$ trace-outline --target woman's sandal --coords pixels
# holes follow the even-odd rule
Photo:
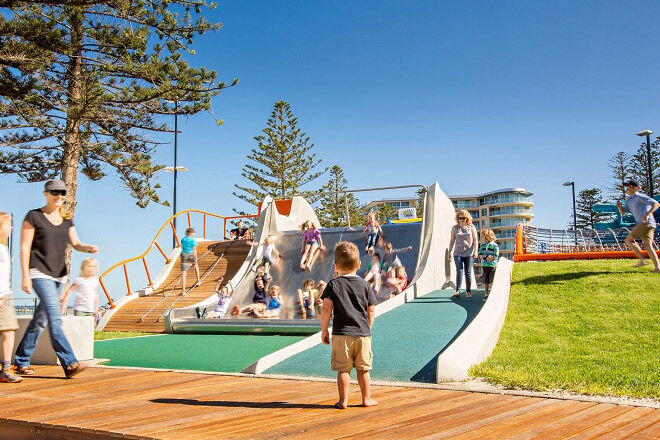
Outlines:
[[[466,298],[471,298],[472,296],[470,291],[467,291],[466,294]]]
[[[460,291],[456,291],[456,293],[451,297],[456,298],[460,298]]]

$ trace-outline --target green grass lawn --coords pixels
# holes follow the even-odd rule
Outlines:
[[[579,393],[660,398],[660,275],[652,273],[648,265],[640,269],[632,268],[634,260],[597,260],[593,261],[575,261],[520,263],[515,264],[509,308],[505,324],[493,355],[485,362],[471,369],[471,374],[508,387],[538,390],[567,390]]]
[[[108,331],[110,332],[102,331],[95,331],[94,336],[94,340],[102,340],[124,338],[142,336],[154,335],[154,333],[147,333],[136,331]]]

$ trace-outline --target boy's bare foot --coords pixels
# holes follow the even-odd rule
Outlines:
[[[641,267],[649,264],[644,260],[642,260],[640,261],[633,266],[634,267]]]
[[[372,398],[368,398],[364,399],[361,406],[365,407],[369,407],[378,405],[378,402]]]
[[[346,409],[348,405],[346,404],[348,403],[339,401],[334,404],[334,406],[335,408],[340,409]]]

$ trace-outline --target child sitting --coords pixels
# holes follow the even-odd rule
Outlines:
[[[258,317],[266,310],[269,302],[265,288],[265,284],[262,277],[255,278],[255,292],[252,299],[252,303],[242,308],[235,306],[232,310],[232,315],[237,317],[243,313],[250,313]]]
[[[257,271],[255,277],[255,284],[257,279],[262,279],[265,287],[266,291],[268,291],[272,278],[266,271],[264,265],[257,267]]]
[[[208,314],[206,308],[202,309],[199,307],[196,308],[196,314],[198,318],[223,318],[226,313],[229,302],[233,293],[233,288],[230,293],[228,285],[222,285],[223,277],[220,277],[216,285],[215,290],[218,297],[218,303]]]
[[[479,249],[479,256],[482,260],[482,278],[484,285],[485,294],[483,298],[484,302],[488,298],[490,289],[492,285],[494,278],[499,256],[499,248],[496,242],[496,237],[494,232],[490,229],[485,229],[481,231],[482,243]]]
[[[376,214],[372,212],[368,214],[368,220],[363,231],[364,232],[368,233],[367,237],[366,242],[365,252],[368,254],[373,253],[378,240],[379,232],[382,237],[383,233],[382,229],[376,218]]]
[[[297,290],[299,307],[300,307],[300,313],[301,319],[305,319],[308,317],[312,318],[315,314],[314,304],[315,306],[315,300],[318,296],[318,290],[314,288],[314,280],[308,279],[304,281],[303,290],[299,289]]]
[[[62,298],[62,304],[61,309],[62,315],[66,315],[68,299],[72,292],[76,290],[76,298],[73,306],[74,312],[74,316],[94,316],[99,311],[98,288],[101,286],[97,277],[98,269],[96,260],[92,258],[87,258],[81,262],[80,276],[75,279],[73,284],[67,289]]]
[[[399,268],[391,267],[387,270],[385,286],[390,299],[404,290],[407,285],[408,280],[403,266],[397,267]]]
[[[324,291],[327,284],[324,280],[319,280],[317,284],[316,289],[319,294],[316,297],[316,299],[314,305],[316,316],[320,316],[322,308],[323,303],[323,299],[322,299],[320,294]]]
[[[397,267],[402,265],[398,257],[398,254],[406,252],[412,249],[412,246],[408,246],[404,248],[393,249],[392,243],[389,242],[385,244],[385,254],[382,259],[383,266],[386,272],[390,267]]]
[[[380,253],[373,253],[371,262],[367,265],[367,271],[364,276],[365,281],[367,281],[374,290],[374,292],[378,293],[381,287],[381,283],[384,272],[384,267],[381,262]]]
[[[269,302],[266,310],[261,314],[261,318],[279,318],[281,311],[282,299],[279,286],[275,285],[270,288],[269,295]]]

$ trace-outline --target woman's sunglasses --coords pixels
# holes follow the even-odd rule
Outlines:
[[[48,193],[54,196],[66,196],[66,190],[49,190]]]
[[[467,220],[467,218],[465,217],[458,217],[458,220]]]

